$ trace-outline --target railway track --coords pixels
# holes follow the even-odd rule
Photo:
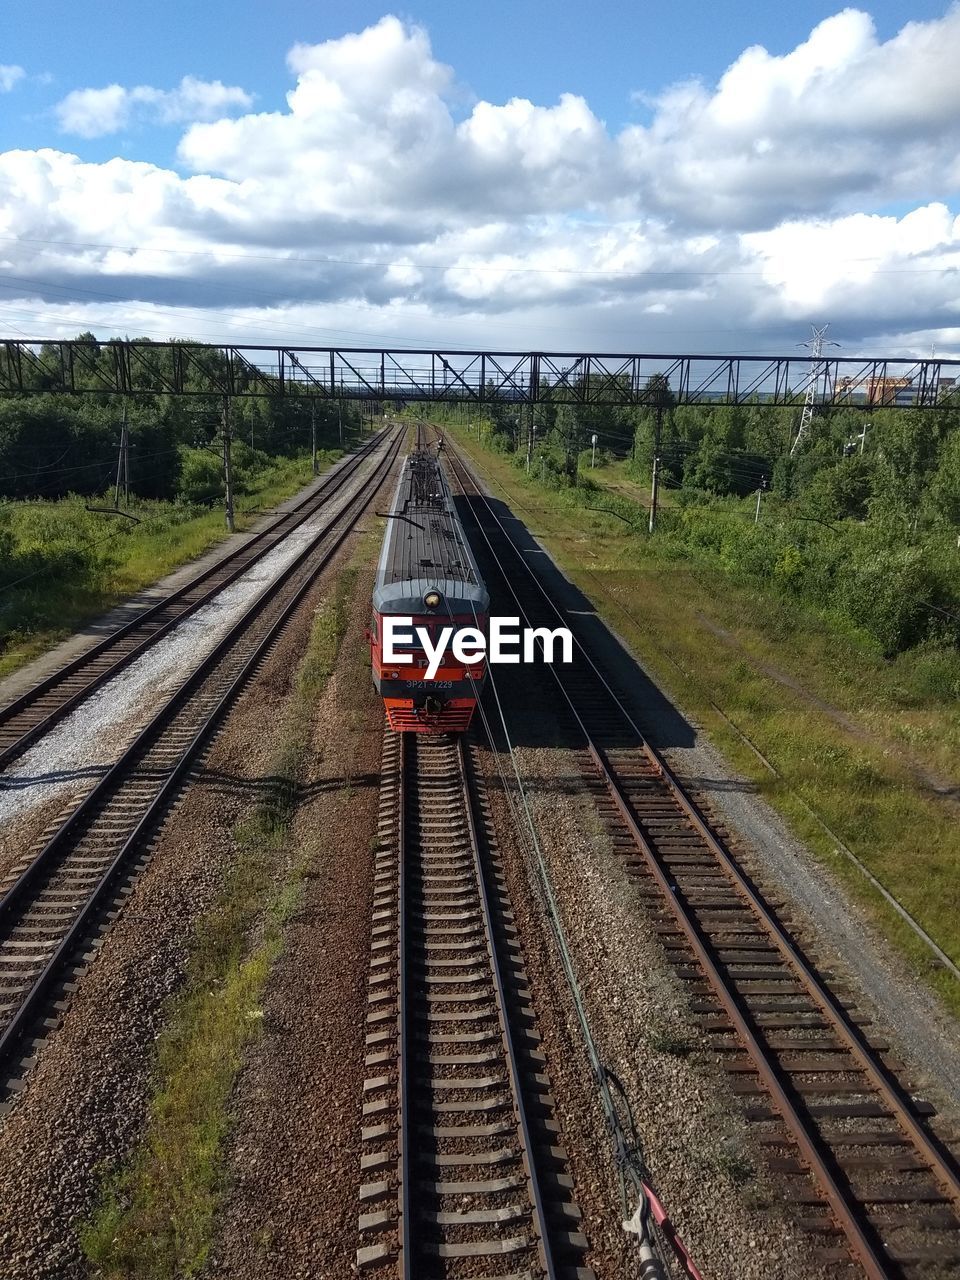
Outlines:
[[[469,748],[458,737],[385,733],[379,848],[376,865],[364,1107],[359,1267],[415,1280],[495,1277],[499,1280],[592,1280],[593,1273],[581,1263],[586,1246],[551,1114],[552,1104],[509,903],[476,784]]]
[[[20,1083],[10,1072],[30,1048],[27,1036],[52,1009],[56,1011],[84,948],[90,945],[116,898],[119,887],[181,790],[189,771],[244,686],[270,651],[327,564],[347,538],[392,469],[403,439],[397,434],[338,513],[325,523],[280,573],[120,755],[97,784],[5,879],[0,891],[0,1073],[10,1091]]]
[[[294,530],[318,513],[377,447],[382,437],[376,436],[327,475],[312,493],[235,549],[23,693],[0,709],[0,771],[13,761],[73,710],[187,617],[208,602],[270,552]]]
[[[613,845],[636,880],[665,953],[688,988],[690,1010],[699,1022],[702,1048],[719,1060],[766,1154],[767,1162],[810,1240],[812,1253],[833,1274],[862,1274],[877,1280],[956,1275],[960,1266],[960,1180],[956,1160],[930,1124],[933,1106],[912,1096],[901,1066],[828,973],[819,973],[775,903],[768,902],[657,751],[646,742],[629,711],[629,699],[591,654],[576,614],[562,611],[533,566],[543,558],[525,555],[453,451],[449,455],[463,493],[471,499],[478,535],[474,544],[492,596],[531,626],[569,626],[576,640],[572,666],[544,668],[557,709],[568,717],[586,784],[593,793]]]

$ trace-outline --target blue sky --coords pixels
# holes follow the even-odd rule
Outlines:
[[[367,3],[186,3],[70,6],[35,0],[0,38],[0,183],[0,330],[46,332],[81,323],[257,339],[343,333],[382,338],[515,345],[763,351],[785,346],[816,322],[831,321],[850,348],[960,346],[960,88],[960,9],[941,3],[779,6],[755,0],[724,4],[677,0],[668,5],[428,4],[405,10]]]
[[[17,19],[0,35],[0,62],[23,66],[31,75],[52,77],[50,84],[32,83],[20,102],[4,101],[0,124],[0,149],[61,145],[49,107],[72,88],[114,83],[171,86],[185,74],[242,86],[255,94],[257,110],[279,109],[293,81],[284,64],[287,51],[295,42],[316,43],[361,30],[390,12],[428,29],[436,58],[453,66],[466,92],[496,103],[517,96],[548,105],[563,91],[582,94],[610,127],[648,118],[648,111],[630,98],[635,91],[653,93],[692,74],[713,81],[748,45],[760,43],[773,53],[785,53],[801,42],[815,24],[844,7],[835,0],[810,0],[799,7],[754,0],[707,4],[704,0],[675,0],[658,5],[594,0],[589,5],[493,0],[481,5],[444,2],[394,8],[365,0],[319,3],[259,0],[201,3],[196,0],[167,0],[162,4],[120,4],[91,0],[82,5],[65,5],[59,0],[38,0],[17,7]],[[876,0],[867,6],[882,40],[894,35],[905,21],[940,17],[947,6],[937,2]],[[178,130],[139,128],[135,153],[143,158],[172,162]],[[107,159],[117,149],[98,141],[82,147],[85,158]]]

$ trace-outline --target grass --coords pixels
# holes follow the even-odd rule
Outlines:
[[[155,501],[134,501],[129,509],[139,523],[87,511],[85,498],[69,498],[56,501],[11,503],[0,506],[0,580],[8,578],[8,585],[0,590],[0,677],[17,669],[122,600],[199,555],[227,536],[222,510]],[[245,530],[261,515],[308,483],[312,475],[310,458],[280,458],[254,476],[248,493],[237,499],[236,529]],[[334,450],[321,455],[321,469],[327,469],[342,454]]]
[[[545,488],[504,459],[478,447],[474,436],[457,431],[456,439],[607,620],[624,638],[658,682],[843,881],[914,968],[942,997],[953,1013],[960,1013],[960,985],[845,857],[817,817],[841,838],[956,962],[960,962],[960,829],[955,806],[935,795],[918,770],[960,778],[960,705],[948,695],[954,669],[951,656],[915,650],[886,662],[856,636],[801,606],[739,583],[723,573],[674,556],[654,538],[635,535],[620,520],[580,507],[574,495]],[[852,723],[849,727],[833,719],[811,697],[833,704]],[[773,773],[759,761],[751,743],[773,764]]]
[[[230,1101],[246,1048],[260,1029],[266,985],[284,946],[284,926],[300,902],[305,865],[292,843],[291,826],[296,809],[298,782],[309,748],[316,703],[335,667],[358,571],[347,568],[316,614],[308,647],[296,674],[294,691],[274,743],[273,765],[266,795],[234,832],[235,857],[217,901],[196,930],[183,990],[175,998],[157,1048],[154,1088],[142,1141],[125,1166],[107,1179],[99,1207],[81,1232],[81,1245],[91,1269],[105,1280],[180,1280],[200,1274],[209,1255],[217,1211],[226,1187],[226,1142],[231,1126]]]

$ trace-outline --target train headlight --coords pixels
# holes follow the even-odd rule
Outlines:
[[[424,597],[424,603],[427,608],[432,609],[438,608],[442,602],[442,596],[437,590],[431,590],[426,593]]]

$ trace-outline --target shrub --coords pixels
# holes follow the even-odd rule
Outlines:
[[[186,448],[183,452],[178,498],[183,502],[191,504],[211,504],[223,500],[223,483],[220,460],[211,452],[203,449]]]
[[[877,641],[886,657],[922,642],[937,627],[935,606],[943,593],[938,574],[919,547],[881,547],[869,545],[848,559],[838,575],[837,588],[839,599],[848,615]],[[960,637],[960,623],[954,630]]]
[[[495,431],[490,434],[488,441],[489,447],[495,452],[501,454],[506,454],[515,452],[513,439],[510,434],[502,431]]]

